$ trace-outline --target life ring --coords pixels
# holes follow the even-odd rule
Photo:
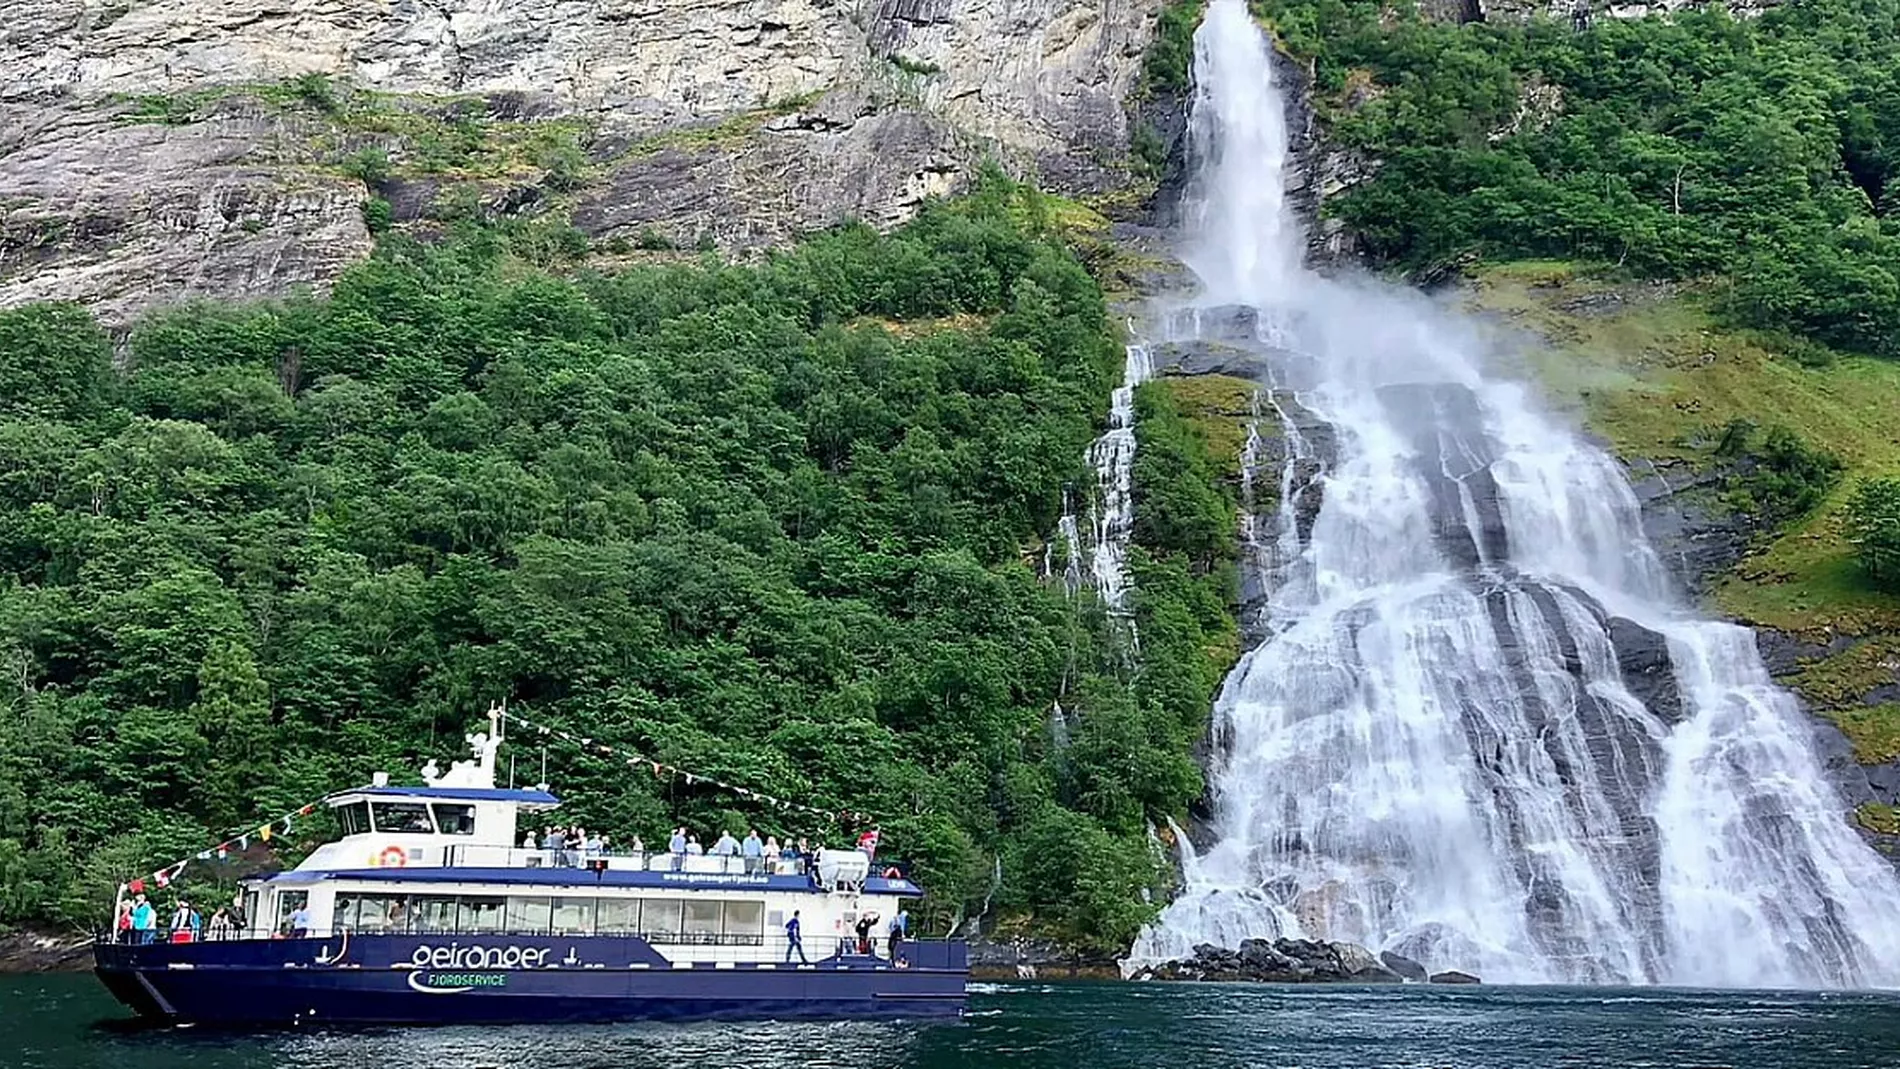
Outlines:
[[[895,866],[891,866],[884,871],[883,876],[886,879],[902,879],[903,875],[899,868]]]
[[[373,864],[378,867],[402,867],[406,865],[407,855],[406,851],[398,846],[392,845],[385,848],[373,858]]]

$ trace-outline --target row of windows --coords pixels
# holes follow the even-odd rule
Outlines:
[[[470,835],[474,834],[475,808],[472,804],[442,803],[378,802],[374,803],[355,802],[337,808],[337,813],[344,835],[352,835],[372,832],[393,833],[416,833],[454,835]]]
[[[485,932],[578,934],[642,934],[651,939],[691,942],[727,937],[763,937],[765,908],[762,901],[652,898],[644,899],[573,896],[413,896],[370,894],[339,894],[336,899],[333,925],[358,931]]]

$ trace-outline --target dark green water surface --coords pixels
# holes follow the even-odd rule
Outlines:
[[[749,1069],[960,1069],[986,1066],[1061,1069],[1161,1066],[1176,1069],[1478,1069],[1637,1067],[1734,1067],[1738,1069],[1900,1068],[1900,995],[1523,988],[1380,988],[1086,984],[978,985],[966,1020],[945,1024],[777,1023],[411,1029],[250,1034],[126,1027],[124,1014],[87,975],[0,977],[0,1067],[28,1069],[434,1069],[562,1069],[743,1066]]]

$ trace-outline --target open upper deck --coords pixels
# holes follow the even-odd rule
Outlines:
[[[443,774],[432,762],[422,770],[423,786],[390,786],[382,773],[373,785],[339,792],[324,800],[336,814],[343,834],[314,851],[296,868],[264,881],[276,886],[293,886],[339,879],[402,884],[575,887],[651,887],[824,892],[843,890],[876,895],[917,896],[922,890],[895,871],[873,872],[869,857],[855,850],[818,850],[813,856],[720,856],[644,850],[587,850],[578,842],[550,849],[525,817],[559,807],[561,800],[544,786],[527,789],[501,788],[494,785],[495,759],[503,728],[500,715],[490,712],[491,732],[468,737],[474,759],[456,762]]]

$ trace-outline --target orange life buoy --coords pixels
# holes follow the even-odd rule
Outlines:
[[[407,852],[398,846],[392,845],[383,849],[374,859],[375,864],[380,867],[402,867],[406,864]]]
[[[889,879],[902,879],[902,872],[896,866],[891,866],[886,869],[883,874],[884,878]]]

